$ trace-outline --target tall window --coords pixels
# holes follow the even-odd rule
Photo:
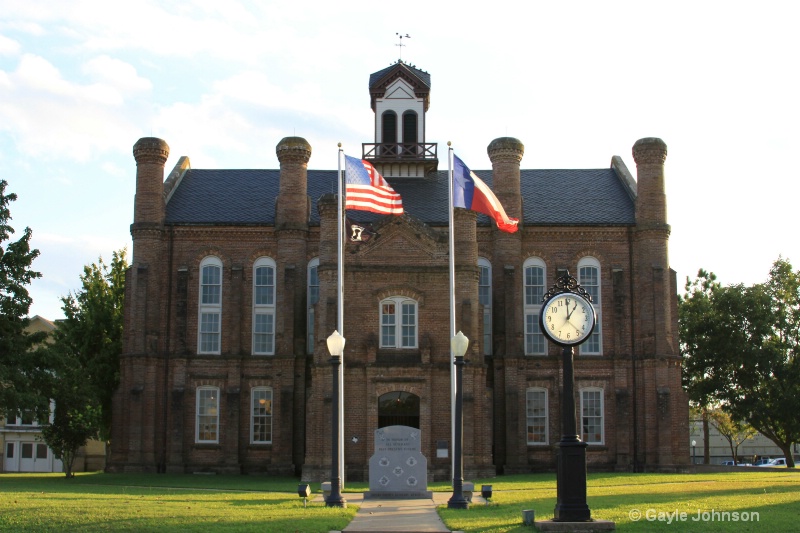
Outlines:
[[[251,443],[272,443],[272,389],[267,387],[257,387],[252,389],[251,394]]]
[[[382,301],[380,305],[380,321],[381,325],[380,336],[380,348],[417,348],[417,301],[403,297],[392,297]]]
[[[403,115],[403,143],[411,144],[415,144],[418,142],[417,127],[417,114],[413,111],[406,111]]]
[[[273,260],[263,256],[254,263],[253,280],[253,354],[264,355],[274,355],[275,325],[275,264]]]
[[[382,143],[397,143],[397,114],[393,111],[385,111],[382,115]]]
[[[315,309],[314,306],[319,302],[319,282],[318,273],[319,259],[315,258],[309,262],[307,280],[307,353],[312,354],[314,350]]]
[[[198,336],[198,353],[220,354],[221,322],[222,263],[219,258],[211,256],[204,258],[200,265],[199,319]]]
[[[540,327],[539,318],[543,298],[545,291],[545,265],[542,259],[534,257],[526,260],[524,264],[524,294],[525,350],[525,355],[544,355],[546,352],[545,339]]]
[[[602,444],[604,441],[604,422],[603,399],[603,390],[599,388],[588,388],[581,390],[581,414],[582,438],[584,442],[592,444]]]
[[[580,347],[580,353],[585,354],[602,354],[602,325],[600,268],[599,262],[595,258],[587,257],[580,260],[578,264],[578,283],[592,296],[592,302],[596,312],[597,318],[595,329],[592,334]]]
[[[216,387],[210,387],[204,386],[197,389],[196,404],[196,437],[195,441],[198,443],[215,443],[219,442],[219,389]]]
[[[527,443],[530,445],[546,445],[548,442],[548,401],[547,390],[542,388],[528,388],[526,392],[527,432]]]
[[[491,263],[487,260],[483,258],[479,258],[478,262],[479,274],[478,294],[479,298],[479,302],[483,307],[483,351],[484,355],[492,355],[493,342],[492,337],[492,280]]]

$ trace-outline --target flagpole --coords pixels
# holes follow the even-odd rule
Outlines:
[[[337,251],[337,330],[344,338],[344,282],[343,278],[344,270],[344,250],[343,215],[343,183],[342,161],[343,151],[341,143],[338,143],[338,174],[337,235],[338,242]],[[339,431],[339,467],[341,479],[341,487],[344,488],[345,477],[344,452],[344,355],[342,352],[341,363],[338,368],[339,374],[339,411],[338,415]]]
[[[451,342],[456,333],[455,302],[455,279],[454,256],[454,231],[453,164],[453,151],[450,140],[448,142],[448,158],[449,222],[449,282],[450,332],[449,345],[452,346]],[[451,399],[451,452],[454,450],[456,437],[455,432],[455,398],[456,394],[455,369],[455,356],[451,346],[450,353],[450,377]],[[455,453],[451,453],[451,480],[454,476],[455,468]]]

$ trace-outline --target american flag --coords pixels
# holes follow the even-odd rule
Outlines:
[[[383,214],[392,214],[399,215],[403,213],[402,199],[369,162],[345,155],[346,193],[345,209],[362,210]]]

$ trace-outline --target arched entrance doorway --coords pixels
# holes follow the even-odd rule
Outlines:
[[[419,396],[403,391],[393,391],[379,396],[378,417],[378,428],[396,425],[402,425],[420,429],[420,400]]]

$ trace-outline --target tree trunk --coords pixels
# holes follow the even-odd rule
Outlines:
[[[786,460],[786,464],[787,468],[794,468],[795,466],[794,458],[792,454],[791,443],[780,443],[776,443],[782,451]]]
[[[703,456],[704,454],[703,464],[707,465],[710,464],[710,453],[709,442],[710,436],[709,419],[708,412],[705,408],[702,411],[703,437],[704,438],[703,445]]]

